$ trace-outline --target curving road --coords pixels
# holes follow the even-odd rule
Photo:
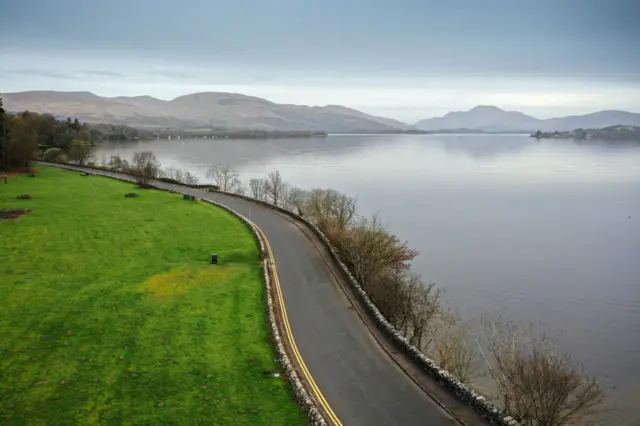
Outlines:
[[[346,296],[321,251],[310,237],[288,217],[260,205],[237,198],[154,181],[156,187],[178,191],[224,204],[255,222],[267,236],[273,251],[290,322],[298,348],[312,376],[331,407],[344,425],[429,425],[434,426],[459,424],[407,375],[375,339]],[[84,169],[90,173],[132,179],[125,175],[103,171]],[[465,418],[466,424],[485,424],[479,419],[471,422]],[[68,167],[77,170],[82,168]]]

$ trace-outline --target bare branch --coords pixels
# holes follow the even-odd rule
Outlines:
[[[225,192],[235,192],[241,184],[238,171],[230,165],[218,164],[213,164],[207,172],[207,178],[214,180],[219,189]]]
[[[149,185],[150,180],[154,179],[158,174],[160,169],[160,165],[155,156],[151,151],[143,151],[134,153],[130,169],[140,187],[145,187]]]
[[[520,418],[523,424],[539,426],[558,426],[580,424],[593,420],[600,411],[604,400],[604,392],[593,377],[585,374],[580,365],[567,355],[559,351],[556,340],[547,333],[539,332],[533,325],[520,330],[515,324],[498,319],[487,323],[489,332],[489,358],[493,372],[492,376],[505,409]]]
[[[276,171],[271,173],[265,178],[264,183],[265,192],[269,201],[274,205],[278,206],[282,203],[282,199],[284,194],[285,186],[286,185],[279,171]]]

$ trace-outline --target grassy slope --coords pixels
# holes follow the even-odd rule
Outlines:
[[[268,331],[257,249],[249,230],[230,214],[211,206],[183,201],[179,195],[152,190],[137,191],[142,197],[128,200],[122,196],[133,189],[131,184],[44,167],[38,178],[19,177],[0,187],[0,208],[31,208],[34,212],[15,221],[0,221],[0,407],[0,423],[25,424],[275,424],[305,424],[304,417],[297,408],[283,379],[265,375],[262,371],[276,368]],[[221,265],[209,265],[209,255],[213,252],[221,254]],[[16,200],[17,194],[31,193],[33,200]]]

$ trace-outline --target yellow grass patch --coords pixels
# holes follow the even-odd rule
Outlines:
[[[181,295],[186,293],[193,287],[204,285],[214,285],[226,282],[238,277],[242,272],[241,268],[230,266],[213,265],[209,267],[197,269],[192,268],[182,268],[156,275],[147,280],[143,285],[144,290],[150,294],[159,297],[163,297]]]

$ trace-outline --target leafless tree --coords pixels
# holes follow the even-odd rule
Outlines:
[[[518,417],[524,425],[539,426],[559,426],[583,424],[594,421],[601,410],[604,399],[604,392],[594,377],[587,375],[578,363],[558,349],[556,339],[532,326],[522,329],[499,318],[485,323],[489,330],[487,363],[490,375],[496,386],[499,397],[504,409],[509,413]]]
[[[237,186],[234,191],[235,194],[244,196],[245,195],[246,195],[247,190],[245,186],[241,181]]]
[[[287,200],[288,208],[295,213],[301,216],[306,216],[306,211],[307,191],[304,190],[297,187],[289,187],[286,196]]]
[[[182,184],[191,185],[195,185],[198,183],[198,179],[195,175],[188,171],[180,169],[176,167],[169,166],[160,170],[159,177],[169,179],[178,182]]]
[[[306,205],[305,209],[309,217],[323,230],[331,228],[335,228],[337,232],[342,232],[352,221],[355,217],[357,206],[357,200],[339,192],[331,189],[315,189],[310,190],[306,198]]]
[[[429,338],[423,348],[441,367],[447,370],[464,383],[469,383],[473,377],[480,375],[479,356],[471,338],[471,324],[463,322],[457,314],[444,309],[429,324]]]
[[[176,167],[169,166],[169,167],[164,168],[159,171],[159,177],[173,180],[182,183],[184,180],[184,171]]]
[[[150,181],[158,175],[160,169],[160,165],[155,156],[151,151],[135,152],[132,159],[131,169],[130,169],[140,187],[148,187]]]
[[[235,192],[241,184],[238,171],[230,165],[220,164],[215,164],[207,171],[207,178],[214,180],[219,189],[225,192]]]
[[[282,202],[283,192],[285,189],[285,183],[279,171],[275,171],[270,173],[265,180],[264,184],[265,186],[265,192],[269,201],[274,205],[279,206]]]
[[[407,242],[401,242],[398,238],[383,227],[378,217],[374,216],[371,220],[363,218],[346,232],[337,244],[343,258],[349,266],[356,279],[367,288],[372,278],[397,269],[404,270],[409,270],[409,262],[417,256],[417,251],[408,247]]]
[[[287,210],[292,211],[294,210],[290,204],[289,193],[291,187],[290,183],[284,182],[281,188],[279,199],[280,200],[279,205],[281,207]]]
[[[265,179],[253,178],[249,182],[249,186],[250,196],[258,200],[265,201],[266,196],[265,185]]]
[[[182,182],[187,185],[197,185],[199,181],[199,179],[195,175],[188,171],[186,171],[183,176],[183,180]]]

